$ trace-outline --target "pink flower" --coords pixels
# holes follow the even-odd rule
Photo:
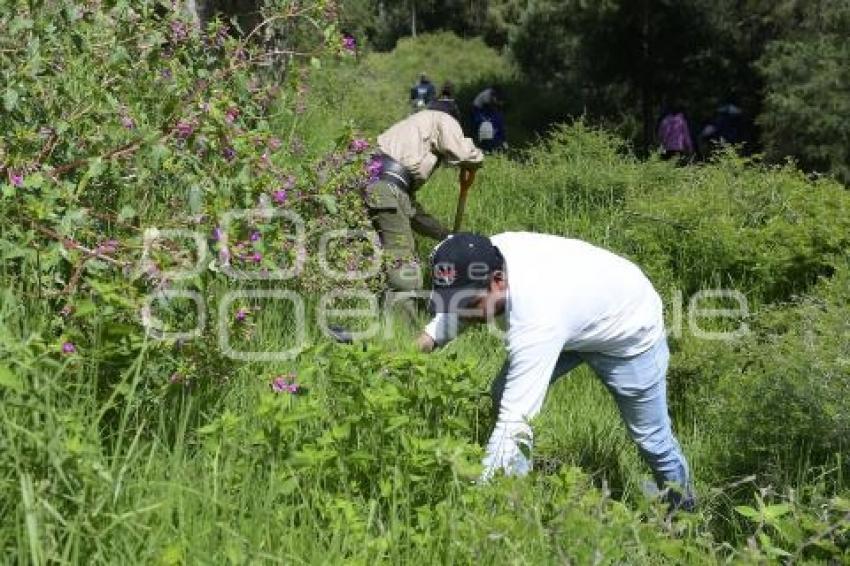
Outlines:
[[[348,34],[344,34],[342,38],[342,45],[344,50],[351,51],[355,51],[357,46],[356,39],[352,35]]]
[[[297,393],[299,386],[294,382],[295,374],[292,373],[287,376],[278,376],[271,381],[270,386],[273,392],[278,393]]]
[[[356,138],[351,141],[349,148],[356,153],[360,153],[364,151],[369,148],[370,144],[366,139],[360,138]]]
[[[10,170],[7,171],[9,182],[10,184],[16,187],[21,187],[24,181],[24,177],[23,173]]]
[[[284,188],[273,192],[272,197],[275,203],[281,205],[285,203],[287,198],[287,192]]]
[[[110,254],[115,252],[119,245],[119,241],[112,239],[99,243],[95,249],[96,252],[102,254]]]
[[[175,43],[179,43],[187,39],[188,35],[188,31],[187,27],[183,22],[174,20],[170,24],[172,39]]]
[[[225,121],[229,124],[233,123],[239,115],[239,109],[235,107],[229,107],[225,113]]]
[[[62,353],[69,355],[75,353],[76,349],[75,345],[71,342],[64,342],[61,347]]]
[[[271,137],[268,142],[268,146],[274,151],[280,148],[282,144],[282,143],[280,139],[276,137]]]
[[[366,170],[371,180],[372,179],[376,179],[381,173],[383,169],[382,162],[380,158],[374,158],[366,164]]]
[[[262,254],[259,252],[255,252],[249,256],[250,260],[254,263],[260,263],[262,260]]]
[[[239,309],[238,309],[235,315],[235,318],[237,322],[243,322],[246,318],[249,313],[248,309],[241,308]]]
[[[178,136],[182,138],[188,138],[192,134],[194,130],[194,126],[190,123],[185,121],[180,121],[175,125],[175,130]]]

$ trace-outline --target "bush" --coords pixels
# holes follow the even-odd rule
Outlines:
[[[716,387],[708,397],[707,416],[712,429],[729,444],[729,459],[737,470],[768,471],[774,476],[797,473],[789,469],[789,462],[804,461],[810,466],[838,465],[842,469],[850,469],[850,460],[846,455],[850,433],[850,418],[845,410],[850,400],[850,384],[847,380],[850,351],[846,337],[849,325],[842,311],[850,296],[850,272],[845,265],[831,280],[823,280],[810,296],[797,299],[794,305],[765,309],[752,323],[753,332],[739,348],[737,368],[728,367],[721,374]]]

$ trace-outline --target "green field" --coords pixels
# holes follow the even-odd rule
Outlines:
[[[668,390],[675,429],[691,464],[700,502],[698,513],[672,516],[641,492],[650,474],[627,437],[608,392],[585,367],[555,385],[535,426],[534,473],[476,485],[482,448],[493,419],[488,384],[504,360],[499,339],[479,327],[430,357],[412,350],[413,329],[391,318],[395,331],[346,347],[323,338],[316,321],[321,295],[333,290],[381,290],[381,276],[351,285],[323,278],[314,255],[319,237],[329,229],[368,228],[359,194],[364,156],[345,150],[352,135],[370,138],[405,112],[404,89],[424,64],[470,91],[490,77],[512,77],[510,66],[479,42],[438,35],[402,43],[397,51],[352,61],[338,55],[305,66],[304,82],[283,85],[285,95],[265,115],[247,76],[195,61],[194,47],[168,61],[181,88],[163,86],[159,59],[130,70],[104,46],[112,33],[135,37],[136,24],[111,28],[96,20],[79,25],[82,49],[72,39],[43,47],[51,53],[89,53],[59,74],[44,70],[36,98],[6,105],[4,151],[22,160],[42,147],[29,133],[89,98],[101,108],[65,124],[73,138],[89,140],[88,147],[60,142],[52,166],[85,155],[101,155],[140,130],[140,149],[132,158],[93,160],[59,181],[32,171],[21,186],[4,182],[0,230],[0,513],[0,554],[7,563],[307,564],[372,563],[650,564],[850,561],[850,457],[850,328],[846,312],[850,293],[850,196],[839,182],[725,153],[710,163],[682,168],[654,157],[639,160],[618,137],[582,121],[553,128],[541,140],[523,131],[522,149],[488,159],[472,190],[464,227],[483,233],[529,229],[580,238],[623,254],[642,266],[664,299],[672,353]],[[233,280],[214,261],[186,280],[161,275],[194,259],[184,244],[150,248],[158,267],[154,274],[118,268],[101,255],[141,266],[147,227],[189,229],[206,237],[230,209],[251,208],[281,180],[268,173],[256,139],[279,136],[285,147],[269,160],[295,179],[282,206],[305,218],[309,254],[303,276],[292,281]],[[221,336],[237,351],[274,352],[298,346],[296,309],[271,299],[227,295],[242,291],[296,291],[305,306],[304,349],[292,359],[242,361],[227,355]],[[255,217],[230,235],[265,258],[294,261],[280,225]],[[181,117],[175,107],[198,77],[219,76],[191,135],[160,132]],[[422,191],[421,202],[448,224],[454,214],[457,173],[441,169]],[[151,304],[166,331],[189,330],[206,315],[206,328],[195,338],[162,340],[142,327],[145,298],[166,289],[195,293]],[[694,309],[734,307],[721,298],[692,304],[695,295],[714,288],[734,291],[746,300],[746,313],[702,320]],[[108,237],[119,240],[119,251],[94,256],[60,244],[64,236],[92,249]],[[139,129],[129,133],[116,124],[111,98],[129,105]],[[4,55],[3,65],[24,84],[31,65]],[[360,259],[361,246],[334,251],[341,264]],[[465,72],[453,76],[455,41],[463,47]],[[104,96],[98,63],[117,85]],[[519,124],[531,109],[515,108],[508,120]],[[747,329],[731,341],[705,335]],[[298,95],[309,103],[304,113],[291,110]],[[420,240],[420,256],[425,258],[434,242]],[[238,157],[211,155],[231,147]],[[213,150],[198,149],[201,134]]]

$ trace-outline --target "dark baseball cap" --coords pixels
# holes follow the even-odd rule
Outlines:
[[[443,313],[454,312],[466,308],[475,295],[472,291],[488,289],[493,272],[504,269],[504,258],[498,249],[487,237],[471,233],[456,233],[443,240],[435,249],[431,256],[432,278],[433,284],[429,307],[430,313]]]

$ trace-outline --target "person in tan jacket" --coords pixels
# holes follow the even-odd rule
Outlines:
[[[450,233],[439,221],[427,213],[415,199],[415,193],[428,179],[439,164],[443,162],[468,170],[478,168],[483,162],[483,154],[470,139],[465,137],[458,121],[447,113],[435,110],[423,110],[396,123],[379,136],[377,140],[380,152],[381,170],[376,181],[367,188],[366,201],[370,216],[382,243],[389,289],[399,295],[393,298],[392,303],[399,302],[409,314],[415,314],[415,306],[411,297],[403,294],[422,288],[422,273],[416,257],[413,231],[437,240],[443,239]]]

